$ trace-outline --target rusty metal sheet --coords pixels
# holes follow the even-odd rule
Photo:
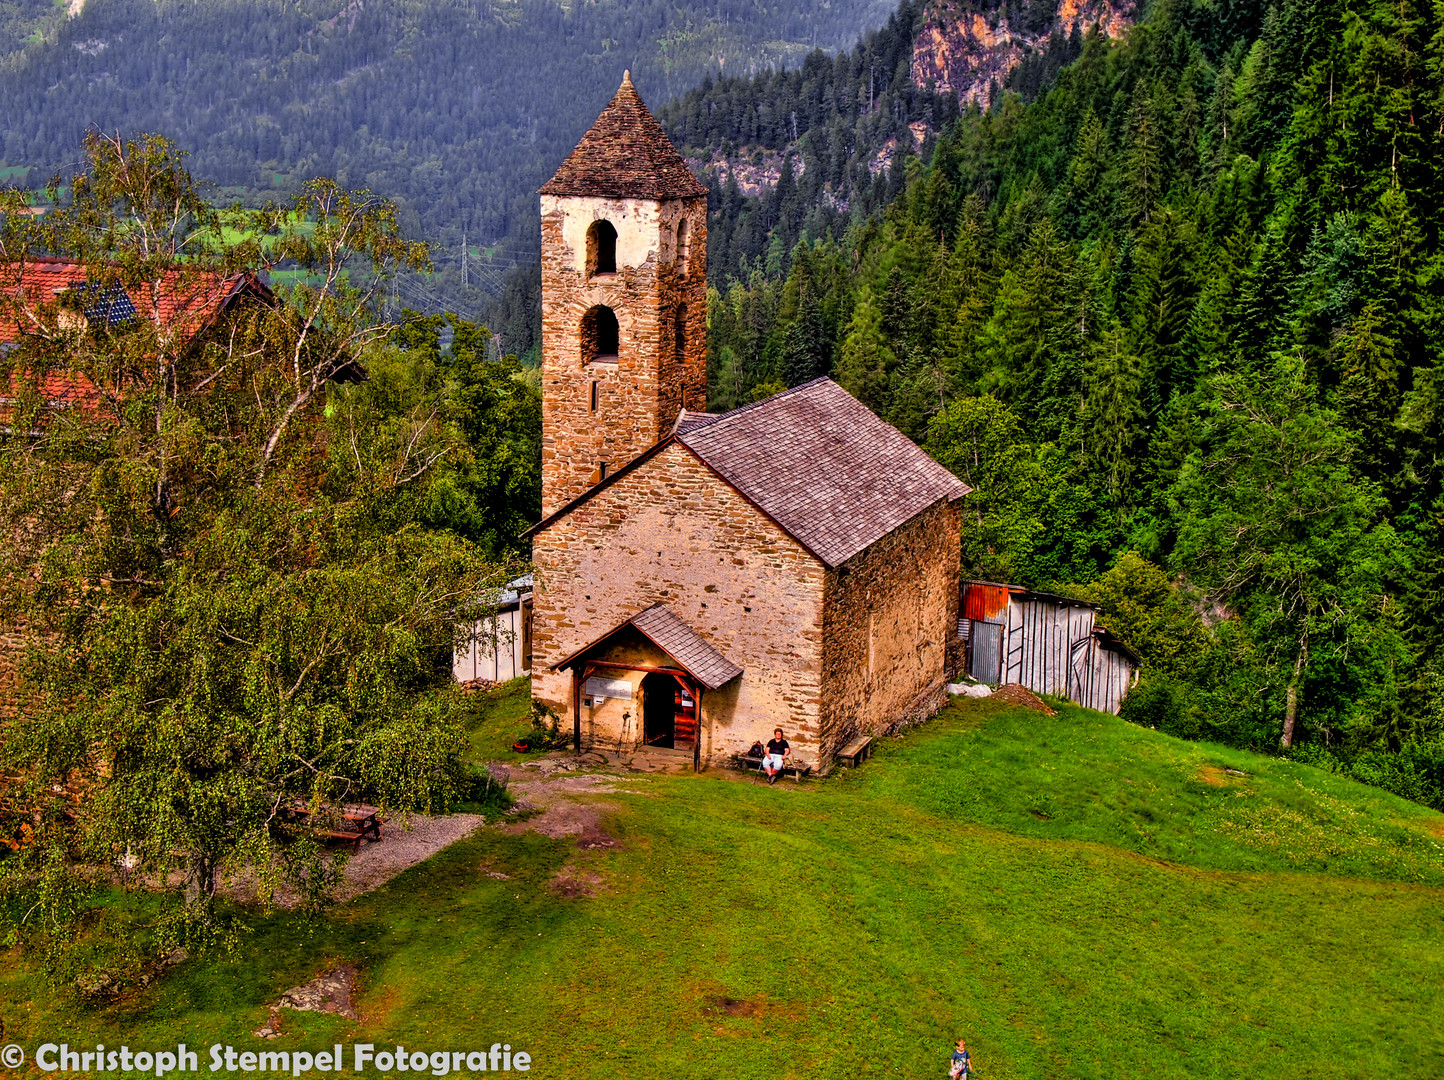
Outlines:
[[[979,621],[992,621],[1007,608],[1010,590],[1006,585],[976,584],[966,585],[964,600],[964,614],[967,618]]]

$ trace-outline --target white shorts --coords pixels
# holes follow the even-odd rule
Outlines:
[[[763,759],[762,766],[765,769],[780,769],[784,767],[784,759],[782,755],[776,754],[766,754]]]

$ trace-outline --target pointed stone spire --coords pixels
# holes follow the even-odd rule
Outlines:
[[[625,198],[666,199],[705,195],[708,189],[693,174],[635,90],[627,70],[615,96],[550,181],[540,189],[540,194]]]

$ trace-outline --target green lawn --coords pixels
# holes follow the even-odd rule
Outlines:
[[[525,760],[527,756],[512,750],[512,745],[531,730],[530,679],[520,678],[500,686],[489,692],[466,695],[469,715],[463,721],[469,740],[472,759],[479,762],[494,761],[513,763]]]
[[[982,1077],[1438,1077],[1444,1048],[1444,816],[1301,766],[1183,742],[1070,707],[1054,718],[969,700],[901,739],[889,740],[863,769],[809,785],[768,787],[726,775],[645,777],[607,798],[620,809],[605,820],[619,847],[579,854],[571,841],[488,829],[308,928],[257,917],[257,933],[235,957],[183,963],[161,985],[103,1014],[86,1016],[51,1001],[16,954],[0,963],[7,1042],[55,1041],[261,1045],[249,1036],[278,992],[343,960],[363,967],[363,1023],[287,1012],[285,1035],[264,1048],[321,1050],[333,1042],[405,1043],[411,1049],[470,1049],[501,1040],[533,1054],[535,1077],[942,1077],[951,1039],[965,1033]],[[484,755],[526,722],[523,691],[515,683],[478,702],[472,744]],[[549,882],[568,861],[601,875],[602,893],[566,899]]]

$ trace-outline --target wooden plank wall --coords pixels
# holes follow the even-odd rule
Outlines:
[[[1124,696],[1134,683],[1137,674],[1135,664],[1125,653],[1110,647],[1097,635],[1090,635],[1086,642],[1080,642],[1075,661],[1075,692],[1068,696],[1086,707],[1117,714]]]
[[[530,638],[526,617],[530,613],[528,605],[499,612],[494,618],[476,624],[467,643],[456,651],[453,662],[453,676],[459,683],[481,678],[493,682],[504,682],[528,673]]]
[[[1094,627],[1094,611],[1084,605],[1065,605],[1042,598],[1014,597],[1009,605],[1006,639],[1005,683],[1019,683],[1035,692],[1071,697],[1072,647],[1075,642],[1090,636]]]
[[[1002,606],[1003,587],[977,583],[965,583],[958,637],[968,641],[969,671],[984,682],[1018,683],[1033,691],[1064,697],[1086,707],[1117,714],[1122,699],[1137,679],[1137,663],[1114,643],[1096,622],[1094,609],[1084,603],[1022,593],[1010,593]],[[984,630],[985,623],[1002,626],[1002,659],[998,668],[992,664],[991,630]]]

